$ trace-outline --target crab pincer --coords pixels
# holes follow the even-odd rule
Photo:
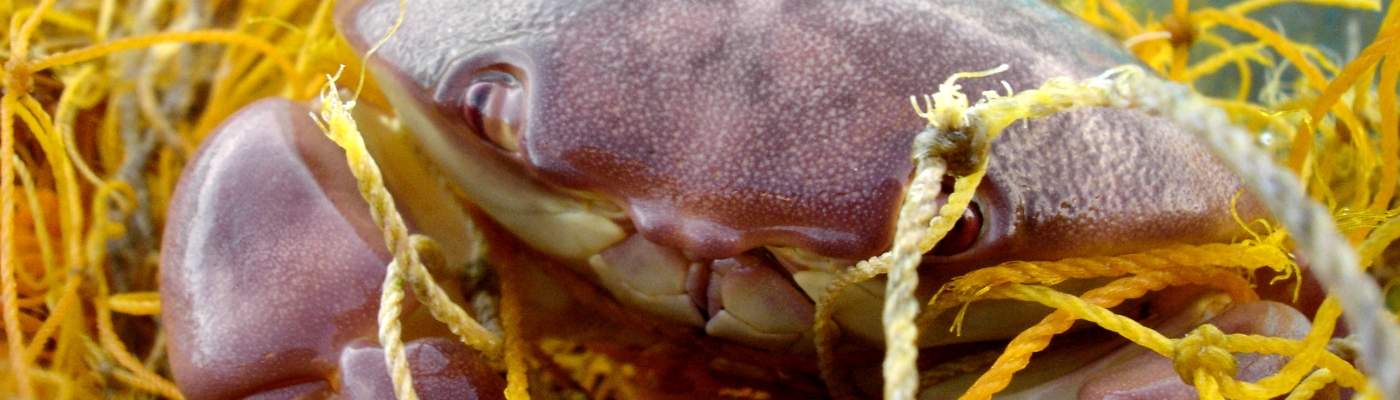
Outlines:
[[[244,108],[212,133],[187,167],[172,200],[161,258],[162,321],[169,335],[169,357],[174,378],[187,397],[200,399],[324,397],[368,399],[393,397],[382,349],[374,340],[381,285],[390,256],[349,171],[342,150],[322,134],[308,114],[309,106],[284,99],[267,99]],[[455,340],[424,338],[408,342],[406,350],[418,393],[424,398],[499,398],[505,383],[478,354]],[[416,307],[410,296],[404,307],[409,311]]]

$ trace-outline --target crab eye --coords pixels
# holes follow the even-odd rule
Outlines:
[[[469,129],[487,141],[509,152],[516,152],[520,150],[519,140],[519,129],[524,110],[523,103],[523,90],[518,80],[509,74],[502,72],[489,72],[476,78],[464,91],[462,102],[462,112]]]
[[[982,220],[980,209],[976,203],[970,203],[960,218],[944,238],[932,249],[931,254],[938,256],[951,256],[963,253],[975,244],[980,235]]]

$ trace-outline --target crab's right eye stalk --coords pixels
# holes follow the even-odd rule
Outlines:
[[[951,256],[963,253],[976,244],[981,232],[983,218],[977,203],[970,203],[960,218],[944,238],[931,250],[931,254],[938,256]]]
[[[488,142],[508,152],[516,152],[520,151],[519,132],[524,113],[524,91],[520,81],[508,73],[497,71],[491,71],[476,77],[463,93],[462,106],[463,116],[470,130]]]

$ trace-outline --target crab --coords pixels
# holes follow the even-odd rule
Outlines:
[[[778,394],[824,395],[814,367],[814,301],[840,271],[890,249],[901,199],[911,180],[910,144],[927,123],[910,108],[908,98],[932,92],[946,76],[1007,63],[1011,68],[993,79],[964,80],[967,93],[1035,87],[1053,77],[1085,78],[1135,60],[1115,42],[1052,6],[1033,1],[974,2],[893,0],[861,2],[759,1],[546,1],[410,2],[402,25],[367,62],[374,79],[393,107],[362,118],[368,140],[412,229],[437,239],[448,266],[480,265],[478,242],[504,243],[529,262],[496,264],[525,269],[528,336],[567,338],[615,349],[652,349],[669,340],[681,343],[670,361],[707,375],[670,374],[669,389],[712,397],[698,382],[747,385]],[[394,394],[374,328],[385,264],[392,258],[346,165],[344,153],[308,117],[311,105],[270,98],[248,106],[215,130],[186,169],[170,208],[162,253],[161,293],[171,369],[179,388],[192,398],[390,397]],[[955,277],[1003,262],[1119,254],[1175,243],[1226,242],[1242,234],[1230,207],[1243,185],[1183,130],[1162,119],[1122,110],[1084,109],[1014,125],[993,143],[985,181],[949,236],[921,259],[919,296],[925,299]],[[1193,396],[1165,358],[1126,348],[1091,329],[1078,329],[1081,337],[1011,390],[1022,396],[1101,398],[1126,394],[1160,398]],[[1184,288],[1120,307],[1165,332],[1180,334],[1206,322],[1231,331],[1299,338],[1309,329],[1306,308],[1270,301],[1234,304],[1199,288]],[[408,358],[418,394],[426,398],[498,397],[505,383],[494,367],[439,327],[409,298],[405,320]],[[943,361],[986,350],[1038,322],[1048,310],[1012,301],[983,301],[969,307],[959,333],[926,329],[918,341],[924,353]],[[880,310],[885,284],[876,278],[843,293],[833,314],[852,368],[847,378],[869,396],[871,356],[883,346]],[[359,0],[337,4],[337,26],[351,47],[366,53],[400,15],[397,1]],[[1237,377],[1255,380],[1280,368],[1282,357],[1260,356],[1242,362]],[[638,334],[597,309],[623,309],[654,329]],[[924,397],[950,397],[969,382],[953,379],[922,389]],[[1248,220],[1264,214],[1247,193],[1232,210]],[[472,289],[447,284],[462,302]]]

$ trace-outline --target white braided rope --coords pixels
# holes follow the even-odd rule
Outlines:
[[[396,397],[401,400],[417,400],[418,397],[412,383],[412,378],[406,356],[404,343],[401,338],[402,329],[399,319],[401,313],[406,271],[396,258],[389,263],[386,278],[383,283],[378,318],[378,336],[385,352],[385,358]]]
[[[916,366],[918,329],[913,322],[921,307],[914,295],[919,279],[917,270],[922,254],[919,244],[929,232],[928,228],[938,209],[935,201],[940,193],[940,185],[947,166],[943,159],[931,157],[929,149],[936,131],[926,130],[915,138],[916,172],[904,201],[896,231],[893,249],[894,262],[888,272],[887,286],[882,318],[887,343],[883,371],[885,378],[884,399],[912,399],[918,390],[919,379]]]
[[[1272,157],[1254,145],[1250,132],[1231,123],[1224,111],[1182,85],[1159,79],[1132,65],[1113,69],[1098,77],[1080,82],[1054,78],[1038,89],[1028,90],[1009,97],[993,96],[968,108],[965,102],[948,107],[940,104],[938,113],[931,113],[930,122],[960,119],[966,126],[933,123],[935,130],[960,129],[974,137],[993,137],[1014,119],[1038,117],[1077,107],[1092,106],[1134,109],[1171,119],[1194,134],[1215,154],[1259,197],[1274,216],[1288,229],[1301,252],[1309,255],[1313,262],[1310,269],[1327,290],[1342,302],[1348,324],[1359,341],[1359,362],[1386,398],[1400,398],[1400,327],[1386,310],[1379,285],[1359,267],[1357,254],[1338,230],[1330,212],[1307,195],[1295,174],[1274,162]],[[886,357],[886,398],[911,398],[906,392],[891,389],[906,387],[905,376],[891,373],[913,367],[913,359]],[[897,346],[890,328],[887,314],[887,346]],[[889,297],[894,295],[896,277],[892,267]],[[891,362],[899,362],[907,367],[891,369]],[[891,311],[888,298],[886,313]]]
[[[1191,131],[1237,174],[1289,231],[1301,252],[1308,255],[1312,261],[1311,270],[1331,295],[1341,300],[1348,325],[1359,341],[1359,363],[1387,398],[1400,398],[1400,329],[1393,316],[1387,313],[1379,286],[1358,265],[1358,257],[1350,243],[1338,230],[1330,212],[1307,195],[1295,174],[1274,162],[1273,158],[1255,145],[1249,132],[1231,123],[1224,112],[1184,86],[1149,76],[1135,67],[1123,67],[1106,73],[1100,80],[1112,79],[1110,97],[1122,102],[1115,107],[1140,109],[1148,113],[1167,117]]]

